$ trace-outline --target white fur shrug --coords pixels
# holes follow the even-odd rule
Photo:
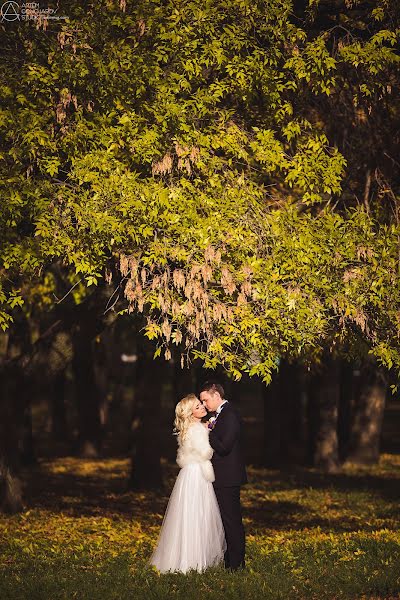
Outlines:
[[[176,462],[182,468],[191,463],[200,463],[203,475],[209,481],[213,482],[215,479],[214,470],[210,460],[213,454],[213,450],[209,442],[209,431],[200,423],[197,422],[190,425],[183,443],[179,443]]]

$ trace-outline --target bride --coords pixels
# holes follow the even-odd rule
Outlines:
[[[192,568],[200,572],[209,567],[216,565],[223,560],[226,547],[225,535],[218,504],[212,483],[214,479],[213,467],[210,461],[213,452],[208,439],[209,431],[200,421],[207,412],[200,400],[193,394],[189,394],[178,403],[175,410],[175,432],[178,440],[177,464],[181,467],[167,506],[156,547],[150,559],[150,564],[154,565],[160,572],[177,571],[185,573]]]

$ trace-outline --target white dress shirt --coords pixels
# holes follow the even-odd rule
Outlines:
[[[229,401],[225,400],[224,400],[216,410],[216,415],[217,417],[220,413],[224,405],[225,404]]]

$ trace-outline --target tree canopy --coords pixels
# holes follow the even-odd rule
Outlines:
[[[398,8],[394,1],[294,2],[287,0],[224,0],[127,3],[121,0],[81,4],[72,0],[63,6],[67,20],[1,24],[3,49],[0,126],[2,131],[1,168],[0,327],[12,326],[13,312],[51,299],[55,284],[49,266],[57,261],[66,268],[77,299],[105,280],[124,291],[127,312],[143,311],[148,318],[146,336],[158,341],[157,351],[169,358],[173,343],[182,350],[182,358],[200,356],[208,367],[223,364],[235,378],[245,371],[268,380],[282,355],[297,356],[308,362],[316,361],[326,349],[358,357],[370,351],[387,367],[400,367],[399,330],[399,178],[395,147],[399,140]]]

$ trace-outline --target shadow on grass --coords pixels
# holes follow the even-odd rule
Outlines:
[[[285,490],[293,487],[307,489],[311,487],[315,489],[324,489],[332,487],[339,491],[345,492],[362,491],[373,492],[379,495],[382,499],[390,501],[398,499],[400,491],[400,470],[398,466],[396,471],[383,471],[379,475],[366,472],[368,467],[364,467],[355,468],[353,472],[325,473],[313,468],[300,467],[284,468],[277,470],[253,469],[254,475],[254,485],[259,485],[260,479],[266,479],[269,486],[272,486],[274,490]]]
[[[243,513],[247,533],[258,533],[320,527],[322,531],[343,532],[362,530],[369,531],[378,528],[396,529],[400,515],[400,506],[397,501],[400,494],[400,471],[397,464],[391,466],[389,454],[388,463],[380,472],[367,473],[364,467],[351,472],[328,474],[309,468],[298,467],[279,470],[249,467],[249,485],[244,486],[242,493]],[[42,459],[37,467],[25,471],[25,487],[26,509],[38,508],[67,514],[71,516],[90,516],[117,517],[140,521],[144,527],[152,527],[160,524],[179,468],[171,463],[164,463],[164,489],[159,491],[133,491],[128,488],[129,460],[125,458],[78,459],[72,456],[53,459]],[[359,506],[354,506],[354,493],[361,494]],[[375,505],[371,518],[371,505]]]

